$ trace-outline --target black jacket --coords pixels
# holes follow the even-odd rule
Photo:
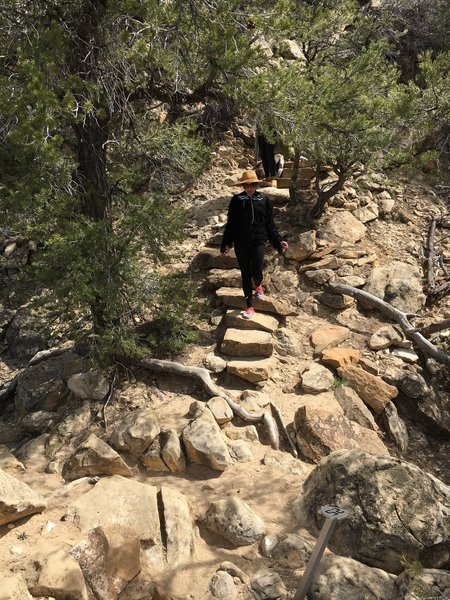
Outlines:
[[[234,195],[231,200],[229,205],[227,222],[222,240],[221,251],[223,252],[226,246],[232,247],[236,243],[246,243],[250,245],[264,243],[269,240],[275,249],[281,252],[282,249],[281,244],[282,239],[274,223],[272,207],[268,198],[263,194],[256,191],[251,198],[244,192]]]

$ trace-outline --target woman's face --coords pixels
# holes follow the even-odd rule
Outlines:
[[[243,185],[244,191],[248,194],[246,195],[252,196],[256,190],[257,184],[255,183],[244,183]]]

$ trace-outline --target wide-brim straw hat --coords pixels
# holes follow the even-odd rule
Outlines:
[[[263,181],[258,179],[258,178],[255,171],[253,170],[248,170],[243,172],[239,181],[230,185],[235,186],[242,186],[243,184],[250,183],[263,183]]]

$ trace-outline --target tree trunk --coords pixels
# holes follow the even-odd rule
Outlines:
[[[106,142],[108,138],[107,126],[92,115],[88,115],[82,123],[74,125],[75,134],[77,139],[77,151],[78,157],[77,180],[80,187],[81,200],[80,211],[85,215],[97,221],[106,219],[110,203],[110,191],[107,177],[106,164]]]
[[[343,169],[335,170],[339,178],[331,187],[325,190],[320,187],[319,172],[316,173],[315,185],[318,198],[314,206],[311,211],[311,216],[314,218],[319,218],[322,214],[329,199],[337,193],[343,186],[347,178],[347,170]]]

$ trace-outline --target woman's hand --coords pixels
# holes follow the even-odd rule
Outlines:
[[[280,241],[282,242],[280,244],[282,249],[284,250],[288,249],[289,245],[288,242],[284,241]]]
[[[221,251],[222,256],[224,254],[228,254],[229,250],[230,252],[230,247],[227,245],[225,245]]]

